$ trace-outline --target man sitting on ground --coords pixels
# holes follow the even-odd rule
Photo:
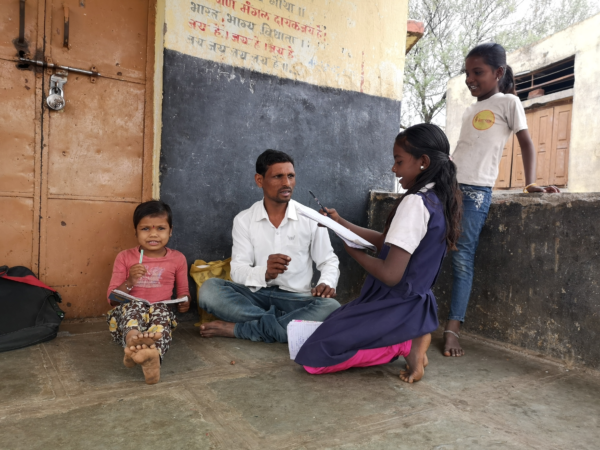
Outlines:
[[[268,149],[257,158],[255,182],[263,191],[264,198],[235,217],[232,231],[233,243],[231,266],[231,277],[233,282],[214,278],[204,282],[199,292],[199,306],[221,319],[200,326],[200,334],[204,337],[222,336],[268,342],[287,342],[287,324],[293,320],[322,321],[341,305],[333,298],[337,294],[335,290],[339,276],[339,261],[332,248],[327,230],[296,211],[303,206],[291,199],[296,180],[293,159],[285,153]],[[313,260],[321,274],[317,287],[311,288]]]

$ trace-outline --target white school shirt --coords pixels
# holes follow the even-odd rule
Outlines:
[[[394,245],[403,249],[412,255],[426,234],[430,217],[430,213],[425,206],[421,196],[415,194],[411,194],[404,197],[397,209],[385,239],[385,243]],[[420,190],[420,192],[425,192],[433,187],[436,183],[430,183]]]
[[[527,128],[525,112],[520,100],[516,95],[498,93],[487,99],[473,104],[463,113],[462,124],[459,139],[455,150],[452,155],[454,161],[457,166],[457,179],[459,183],[478,186],[493,187],[497,177],[504,146],[512,133],[516,133]]]
[[[285,216],[278,229],[271,223],[262,200],[257,202],[250,208],[241,212],[235,217],[232,231],[233,243],[231,266],[231,277],[234,282],[245,285],[255,292],[264,287],[275,286],[287,291],[302,293],[310,293],[313,273],[313,260],[321,274],[318,284],[324,283],[335,289],[339,278],[339,261],[332,248],[327,228],[318,227],[317,223],[297,213],[297,208],[304,207],[291,199],[288,204]],[[269,254],[286,254],[291,260],[286,271],[267,283],[265,276]]]

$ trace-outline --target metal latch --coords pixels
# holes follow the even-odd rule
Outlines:
[[[67,72],[57,72],[57,74],[52,75],[50,81],[50,92],[47,98],[47,104],[49,108],[53,110],[58,111],[62,110],[65,106],[65,101],[64,96],[63,87],[67,82]]]
[[[27,63],[32,64],[49,69],[55,69],[77,73],[90,76],[91,78],[100,77],[103,76],[95,70],[95,67],[92,67],[92,70],[86,70],[55,64],[48,62],[41,61],[28,59],[29,58],[20,57],[19,60],[22,63]]]

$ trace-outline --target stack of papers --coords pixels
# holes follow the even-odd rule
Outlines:
[[[288,343],[291,360],[295,360],[298,353],[301,348],[308,339],[323,322],[298,320],[294,320],[289,322],[287,327]]]
[[[350,230],[344,227],[328,217],[321,214],[313,209],[303,207],[297,209],[298,213],[323,225],[335,232],[349,247],[361,249],[368,249],[376,252],[376,247]]]

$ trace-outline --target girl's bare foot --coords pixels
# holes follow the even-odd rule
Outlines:
[[[126,347],[136,346],[140,345],[144,345],[151,346],[162,337],[162,333],[155,333],[141,332],[138,330],[134,329],[129,331],[126,337]]]
[[[160,378],[160,358],[158,350],[154,344],[149,347],[144,344],[136,347],[130,347],[131,351],[134,352],[133,357],[134,363],[141,365],[144,373],[146,384],[157,384]]]
[[[412,383],[421,379],[424,374],[424,369],[428,362],[426,353],[431,341],[431,335],[428,334],[412,340],[411,350],[408,356],[405,357],[407,364],[406,369],[400,373],[400,379],[405,382]]]
[[[444,337],[444,348],[443,355],[448,357],[452,356],[455,357],[459,357],[464,355],[464,351],[460,345],[459,341],[460,321],[456,320],[449,320],[446,326],[445,332],[443,333]]]
[[[214,337],[235,337],[234,330],[236,324],[232,323],[218,320],[204,324],[200,326],[200,335],[205,338]]]
[[[425,353],[423,362],[423,366],[425,369],[428,365],[428,358],[426,353]],[[406,370],[410,370],[409,364],[407,362],[406,366]]]
[[[135,353],[135,351],[128,347],[124,347],[124,357],[123,362],[126,368],[134,368],[136,364],[134,360],[133,361],[133,356]],[[131,348],[135,349],[135,346]]]

